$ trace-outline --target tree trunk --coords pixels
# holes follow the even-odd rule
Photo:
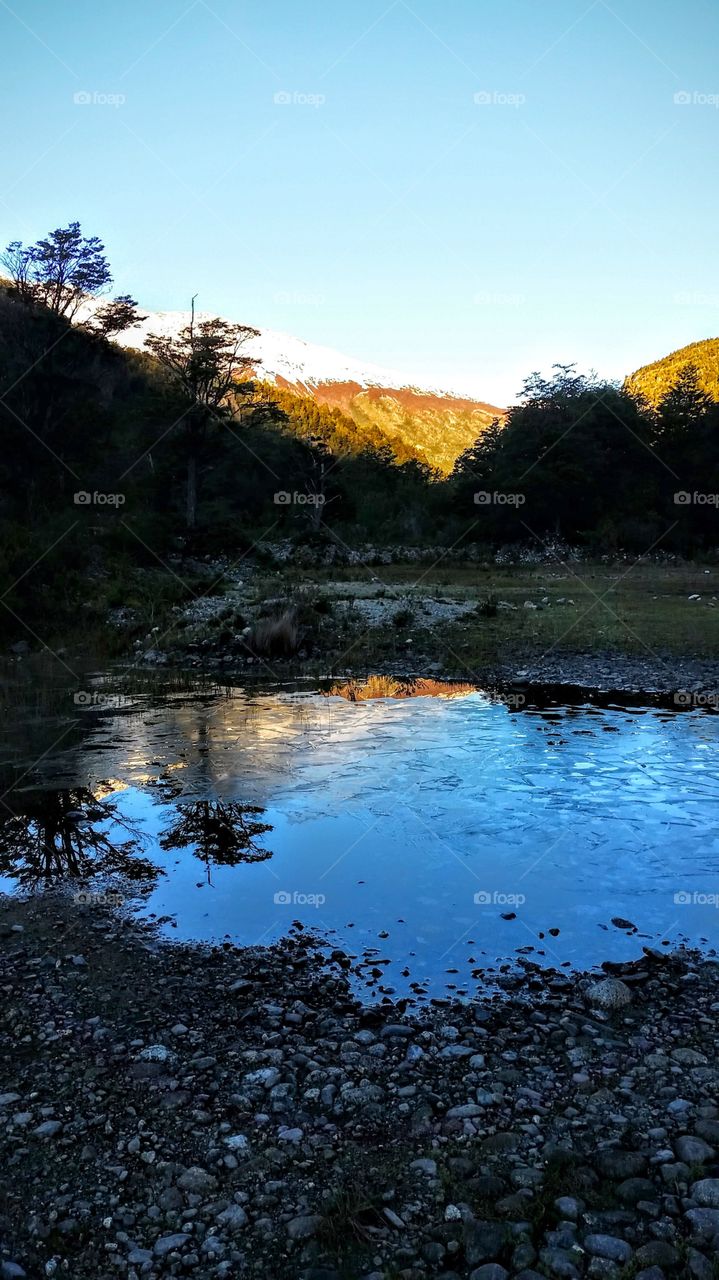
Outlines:
[[[197,457],[192,451],[188,458],[187,471],[186,514],[186,525],[188,530],[194,530],[196,525],[197,499]]]

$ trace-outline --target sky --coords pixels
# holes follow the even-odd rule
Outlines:
[[[186,309],[195,293],[198,307],[246,324],[277,329],[404,372],[414,382],[465,390],[501,406],[512,402],[529,372],[571,362],[614,379],[691,341],[719,334],[719,59],[719,5],[705,0],[377,0],[86,0],[0,0],[1,81],[0,242],[31,241],[74,219],[106,244],[118,292],[130,292],[147,309]]]

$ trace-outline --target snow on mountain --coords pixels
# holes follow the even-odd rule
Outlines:
[[[347,356],[329,347],[308,342],[289,334],[267,328],[259,330],[259,336],[248,341],[242,351],[258,361],[258,375],[271,382],[281,381],[310,390],[327,383],[355,383],[362,387],[377,387],[418,390],[426,395],[450,397],[458,393],[426,385],[421,387],[400,372]],[[145,313],[141,307],[139,312],[147,318],[120,334],[116,340],[121,346],[142,349],[148,336],[155,335],[174,337],[191,322],[190,311],[163,311]],[[76,318],[79,322],[87,319],[101,303],[95,300],[84,305]],[[195,311],[196,323],[217,318],[212,312]]]

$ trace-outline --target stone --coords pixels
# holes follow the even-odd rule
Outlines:
[[[646,1159],[638,1153],[620,1149],[608,1148],[598,1152],[596,1156],[596,1164],[600,1172],[608,1178],[623,1180],[641,1175],[644,1171],[646,1166]]]
[[[247,1214],[241,1206],[233,1204],[219,1214],[216,1219],[219,1224],[230,1231],[240,1230],[247,1225],[248,1219]]]
[[[638,1248],[635,1255],[635,1260],[638,1265],[645,1267],[654,1265],[664,1268],[674,1268],[677,1264],[680,1256],[678,1250],[666,1241],[657,1239],[647,1242]]]
[[[301,1240],[308,1239],[316,1233],[322,1221],[321,1215],[301,1215],[292,1219],[287,1226],[287,1234],[291,1240]]]
[[[715,1150],[703,1138],[690,1135],[682,1135],[676,1140],[674,1147],[678,1159],[690,1165],[706,1163],[714,1158]]]
[[[497,1223],[478,1220],[464,1223],[464,1244],[466,1261],[470,1266],[494,1259],[502,1250],[505,1240],[505,1228]]]
[[[33,1132],[34,1136],[43,1139],[54,1137],[62,1130],[62,1123],[55,1120],[47,1120],[39,1125]]]
[[[187,1234],[183,1233],[176,1233],[159,1238],[155,1243],[154,1248],[154,1253],[156,1257],[165,1257],[170,1253],[181,1249],[191,1237]]]
[[[182,1190],[196,1195],[208,1195],[217,1188],[217,1178],[198,1166],[192,1166],[179,1176],[177,1183]]]
[[[470,1275],[470,1280],[508,1280],[509,1273],[502,1265],[495,1263],[489,1263],[481,1266],[472,1271]]]
[[[691,1193],[692,1197],[700,1206],[715,1209],[719,1209],[719,1178],[707,1178],[698,1181],[693,1184],[691,1188]]]
[[[700,1207],[702,1208],[691,1209],[686,1212],[685,1216],[691,1228],[692,1236],[696,1240],[712,1242],[719,1236],[719,1209],[711,1207]]]
[[[628,987],[620,979],[607,978],[591,987],[586,991],[586,998],[587,1002],[607,1012],[615,1012],[628,1006],[632,1000],[632,994]]]

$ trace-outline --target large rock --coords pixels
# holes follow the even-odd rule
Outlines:
[[[606,1012],[615,1012],[627,1007],[632,1002],[632,995],[628,986],[619,979],[608,978],[587,989],[585,996],[588,1003]]]

